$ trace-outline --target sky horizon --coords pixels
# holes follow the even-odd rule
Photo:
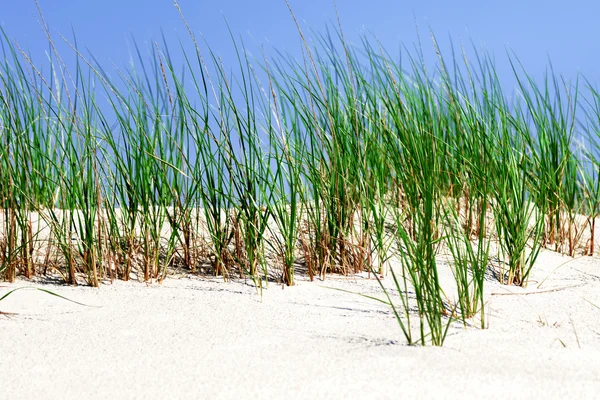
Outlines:
[[[426,52],[433,53],[428,29],[434,32],[442,50],[448,52],[451,38],[457,48],[462,44],[469,48],[472,44],[480,50],[485,50],[502,63],[498,72],[503,77],[511,73],[505,64],[506,52],[513,52],[533,76],[540,78],[551,61],[556,73],[575,80],[578,71],[592,82],[597,82],[598,44],[593,33],[594,15],[600,15],[600,4],[589,1],[573,0],[568,6],[534,0],[525,5],[513,0],[497,5],[461,0],[445,6],[433,1],[415,2],[374,1],[367,5],[360,1],[338,1],[337,8],[346,40],[350,43],[359,44],[361,35],[374,35],[391,54],[396,54],[401,45],[411,49],[418,39],[417,26]],[[82,2],[73,0],[38,0],[45,19],[57,42],[61,39],[57,32],[69,38],[73,29],[80,46],[90,50],[101,63],[114,62],[121,65],[127,62],[132,50],[132,37],[141,43],[160,42],[163,31],[170,47],[178,44],[177,39],[188,40],[187,31],[171,0]],[[300,38],[284,0],[265,0],[258,2],[231,1],[218,4],[200,4],[196,1],[180,0],[179,3],[190,26],[196,35],[205,37],[212,49],[226,59],[233,54],[227,24],[235,36],[243,38],[249,48],[258,50],[262,45],[295,54],[300,51]],[[41,60],[48,48],[34,0],[0,0],[0,23],[5,32],[36,60]],[[338,26],[334,2],[313,0],[299,1],[290,0],[290,4],[305,33],[311,31],[324,32],[327,26]]]

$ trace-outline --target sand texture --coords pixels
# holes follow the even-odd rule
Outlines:
[[[166,279],[162,285],[119,281],[97,289],[21,281],[0,288],[0,295],[12,287],[37,286],[99,308],[79,306],[38,291],[21,290],[0,302],[0,310],[18,314],[0,317],[0,385],[4,399],[208,398],[212,399],[269,398],[319,398],[336,399],[359,398],[597,398],[600,394],[600,310],[589,302],[600,305],[600,259],[588,257],[573,259],[544,250],[535,268],[528,289],[502,286],[490,277],[486,288],[489,328],[484,330],[453,323],[443,348],[407,346],[392,313],[384,304],[330,287],[382,297],[378,281],[363,276],[330,278],[312,283],[301,277],[294,288],[272,284],[259,295],[249,281],[237,280],[232,282],[188,276]],[[448,270],[441,279],[452,279]]]

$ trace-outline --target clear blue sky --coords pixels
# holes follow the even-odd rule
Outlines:
[[[448,50],[448,35],[456,44],[471,42],[495,55],[501,77],[510,77],[509,65],[504,62],[506,49],[513,50],[532,74],[539,78],[551,59],[557,72],[571,79],[580,71],[592,82],[598,82],[600,61],[600,29],[598,25],[600,2],[589,0],[529,0],[479,1],[469,0],[439,1],[425,0],[338,0],[337,5],[347,41],[357,43],[363,32],[371,32],[381,41],[390,53],[396,54],[400,43],[412,48],[417,38],[415,24],[419,25],[426,50],[433,51],[428,38],[429,27],[435,32],[443,49]],[[102,63],[124,65],[129,57],[131,34],[140,44],[155,39],[160,40],[161,27],[170,43],[176,45],[178,37],[188,40],[186,31],[171,0],[39,0],[47,22],[53,30],[69,35],[73,26],[80,46],[88,48]],[[218,1],[180,0],[180,4],[193,30],[204,35],[213,49],[232,62],[232,49],[224,21],[225,17],[235,35],[241,35],[253,49],[253,41],[298,55],[300,43],[296,29],[283,0],[242,0]],[[37,60],[44,59],[47,43],[37,20],[37,12],[33,0],[0,0],[0,22],[7,33]],[[327,23],[336,23],[333,2],[326,0],[289,0],[304,29],[312,28],[323,31]]]

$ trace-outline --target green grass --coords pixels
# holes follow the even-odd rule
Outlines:
[[[599,208],[600,97],[594,86],[570,83],[556,76],[551,67],[542,82],[532,79],[513,54],[509,58],[517,84],[515,97],[505,95],[491,55],[475,52],[471,59],[452,50],[450,63],[431,34],[437,65],[426,65],[422,47],[404,53],[402,66],[375,40],[366,37],[355,47],[345,41],[341,23],[333,33],[313,33],[310,41],[292,14],[302,41],[302,57],[296,59],[284,54],[252,58],[241,39],[231,38],[237,57],[232,70],[204,43],[198,42],[177,4],[192,45],[181,44],[182,66],[173,62],[173,49],[153,41],[148,57],[135,45],[136,60],[127,69],[106,69],[91,56],[81,53],[76,42],[63,37],[78,61],[70,72],[49,35],[50,57],[42,69],[3,32],[0,41],[4,57],[0,69],[0,215],[0,273],[5,280],[56,272],[72,285],[83,279],[94,287],[106,280],[137,278],[144,281],[164,280],[172,268],[252,279],[258,288],[272,281],[294,286],[300,265],[311,279],[337,273],[351,275],[365,271],[379,279],[391,275],[397,296],[384,292],[409,344],[443,344],[450,322],[478,317],[485,328],[484,281],[493,268],[502,284],[526,286],[539,252],[544,247],[570,255],[594,253],[594,227]],[[447,252],[458,290],[456,300],[441,287],[439,273],[441,254]],[[34,223],[38,212],[43,224]]]

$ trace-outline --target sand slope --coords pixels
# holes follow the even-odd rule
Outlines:
[[[600,305],[600,259],[584,257],[555,268],[571,259],[543,251],[527,290],[503,287],[490,280],[487,289],[490,327],[485,330],[454,325],[443,348],[407,347],[394,318],[385,305],[355,295],[325,288],[329,286],[380,296],[378,282],[361,278],[332,278],[321,283],[301,280],[292,288],[271,284],[261,298],[249,283],[242,281],[227,282],[186,277],[148,286],[138,282],[116,282],[98,289],[35,284],[82,302],[103,307],[84,308],[37,291],[20,291],[0,302],[0,311],[20,313],[9,318],[0,317],[0,385],[4,399],[189,398],[231,399],[246,398],[319,398],[336,399],[359,398],[482,398],[597,398],[600,394],[600,310],[587,301]],[[19,281],[9,287],[28,286],[29,282]],[[0,296],[9,289],[0,287]]]

